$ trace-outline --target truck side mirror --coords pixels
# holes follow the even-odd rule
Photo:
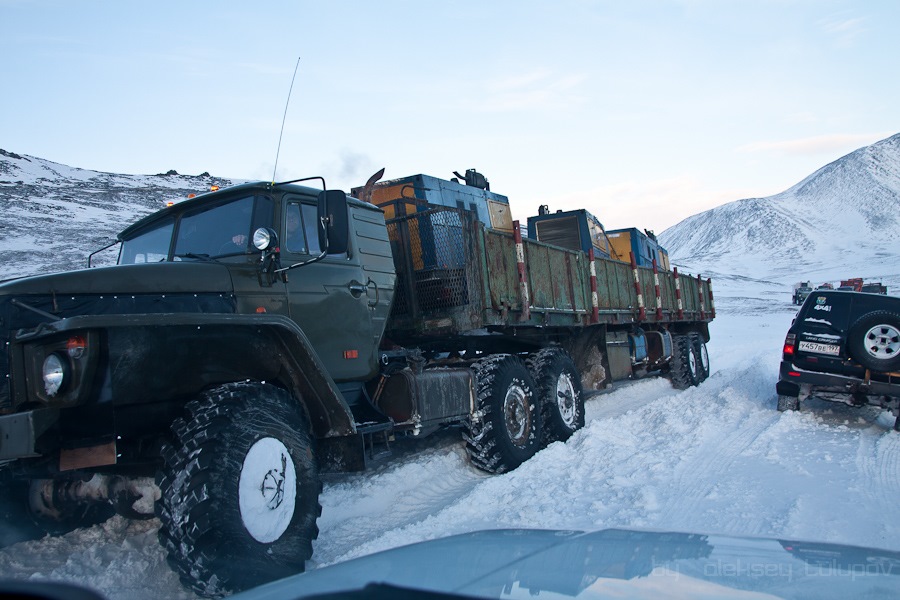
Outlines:
[[[324,218],[325,229],[319,228],[320,247],[325,248],[327,239],[327,250],[329,254],[335,254],[347,252],[349,243],[349,220],[346,194],[339,190],[327,190],[320,192],[318,198],[318,215],[320,224]]]

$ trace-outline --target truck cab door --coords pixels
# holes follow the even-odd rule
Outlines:
[[[372,317],[377,291],[373,289],[360,263],[359,253],[352,250],[353,241],[351,235],[351,252],[329,255],[317,262],[287,271],[288,279],[286,283],[290,316],[301,327],[334,381],[368,380],[377,372],[378,340],[373,332]],[[285,267],[319,256],[321,252],[317,230],[317,206],[314,198],[299,196],[285,196],[282,206],[281,263]]]

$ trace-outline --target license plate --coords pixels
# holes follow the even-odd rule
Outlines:
[[[838,345],[813,342],[801,341],[799,344],[799,351],[838,356],[840,348]]]

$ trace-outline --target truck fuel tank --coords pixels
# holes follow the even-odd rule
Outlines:
[[[412,369],[406,368],[388,377],[379,396],[375,400],[376,406],[394,421],[396,431],[406,430],[416,435],[447,422],[456,421],[474,411],[474,396],[471,370],[467,368],[438,368],[426,370],[416,373]]]

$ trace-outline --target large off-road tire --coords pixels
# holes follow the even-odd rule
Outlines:
[[[475,379],[477,411],[469,420],[465,437],[471,462],[480,469],[494,473],[501,473],[514,469],[537,452],[541,443],[541,413],[533,380],[525,364],[515,355],[495,354],[475,362],[472,367]]]
[[[283,390],[271,385],[247,382],[227,384],[205,392],[200,398],[187,404],[184,418],[176,419],[172,427],[174,442],[163,449],[164,469],[157,478],[162,495],[155,508],[161,523],[159,538],[167,552],[169,564],[187,586],[204,596],[220,596],[305,570],[304,563],[312,554],[312,542],[318,535],[316,520],[322,511],[318,499],[321,489],[308,422],[300,406]]]
[[[571,357],[561,348],[545,348],[528,357],[527,364],[535,384],[535,395],[540,402],[542,426],[542,447],[556,441],[564,441],[570,438],[573,433],[585,425],[585,410],[582,389],[581,377]]]
[[[697,369],[698,383],[706,380],[710,374],[710,365],[707,347],[700,334],[695,333],[690,335],[692,340],[694,355],[697,362]]]
[[[673,355],[670,367],[670,376],[673,387],[677,389],[686,389],[692,386],[696,386],[700,382],[699,367],[698,369],[699,362],[693,342],[689,335],[675,335],[673,338]]]
[[[850,327],[847,340],[849,355],[863,366],[876,371],[889,371],[900,370],[900,315],[887,311],[873,311],[862,316]]]
[[[795,396],[780,395],[779,394],[777,401],[777,410],[780,412],[791,411],[795,411],[799,410],[799,398]]]

